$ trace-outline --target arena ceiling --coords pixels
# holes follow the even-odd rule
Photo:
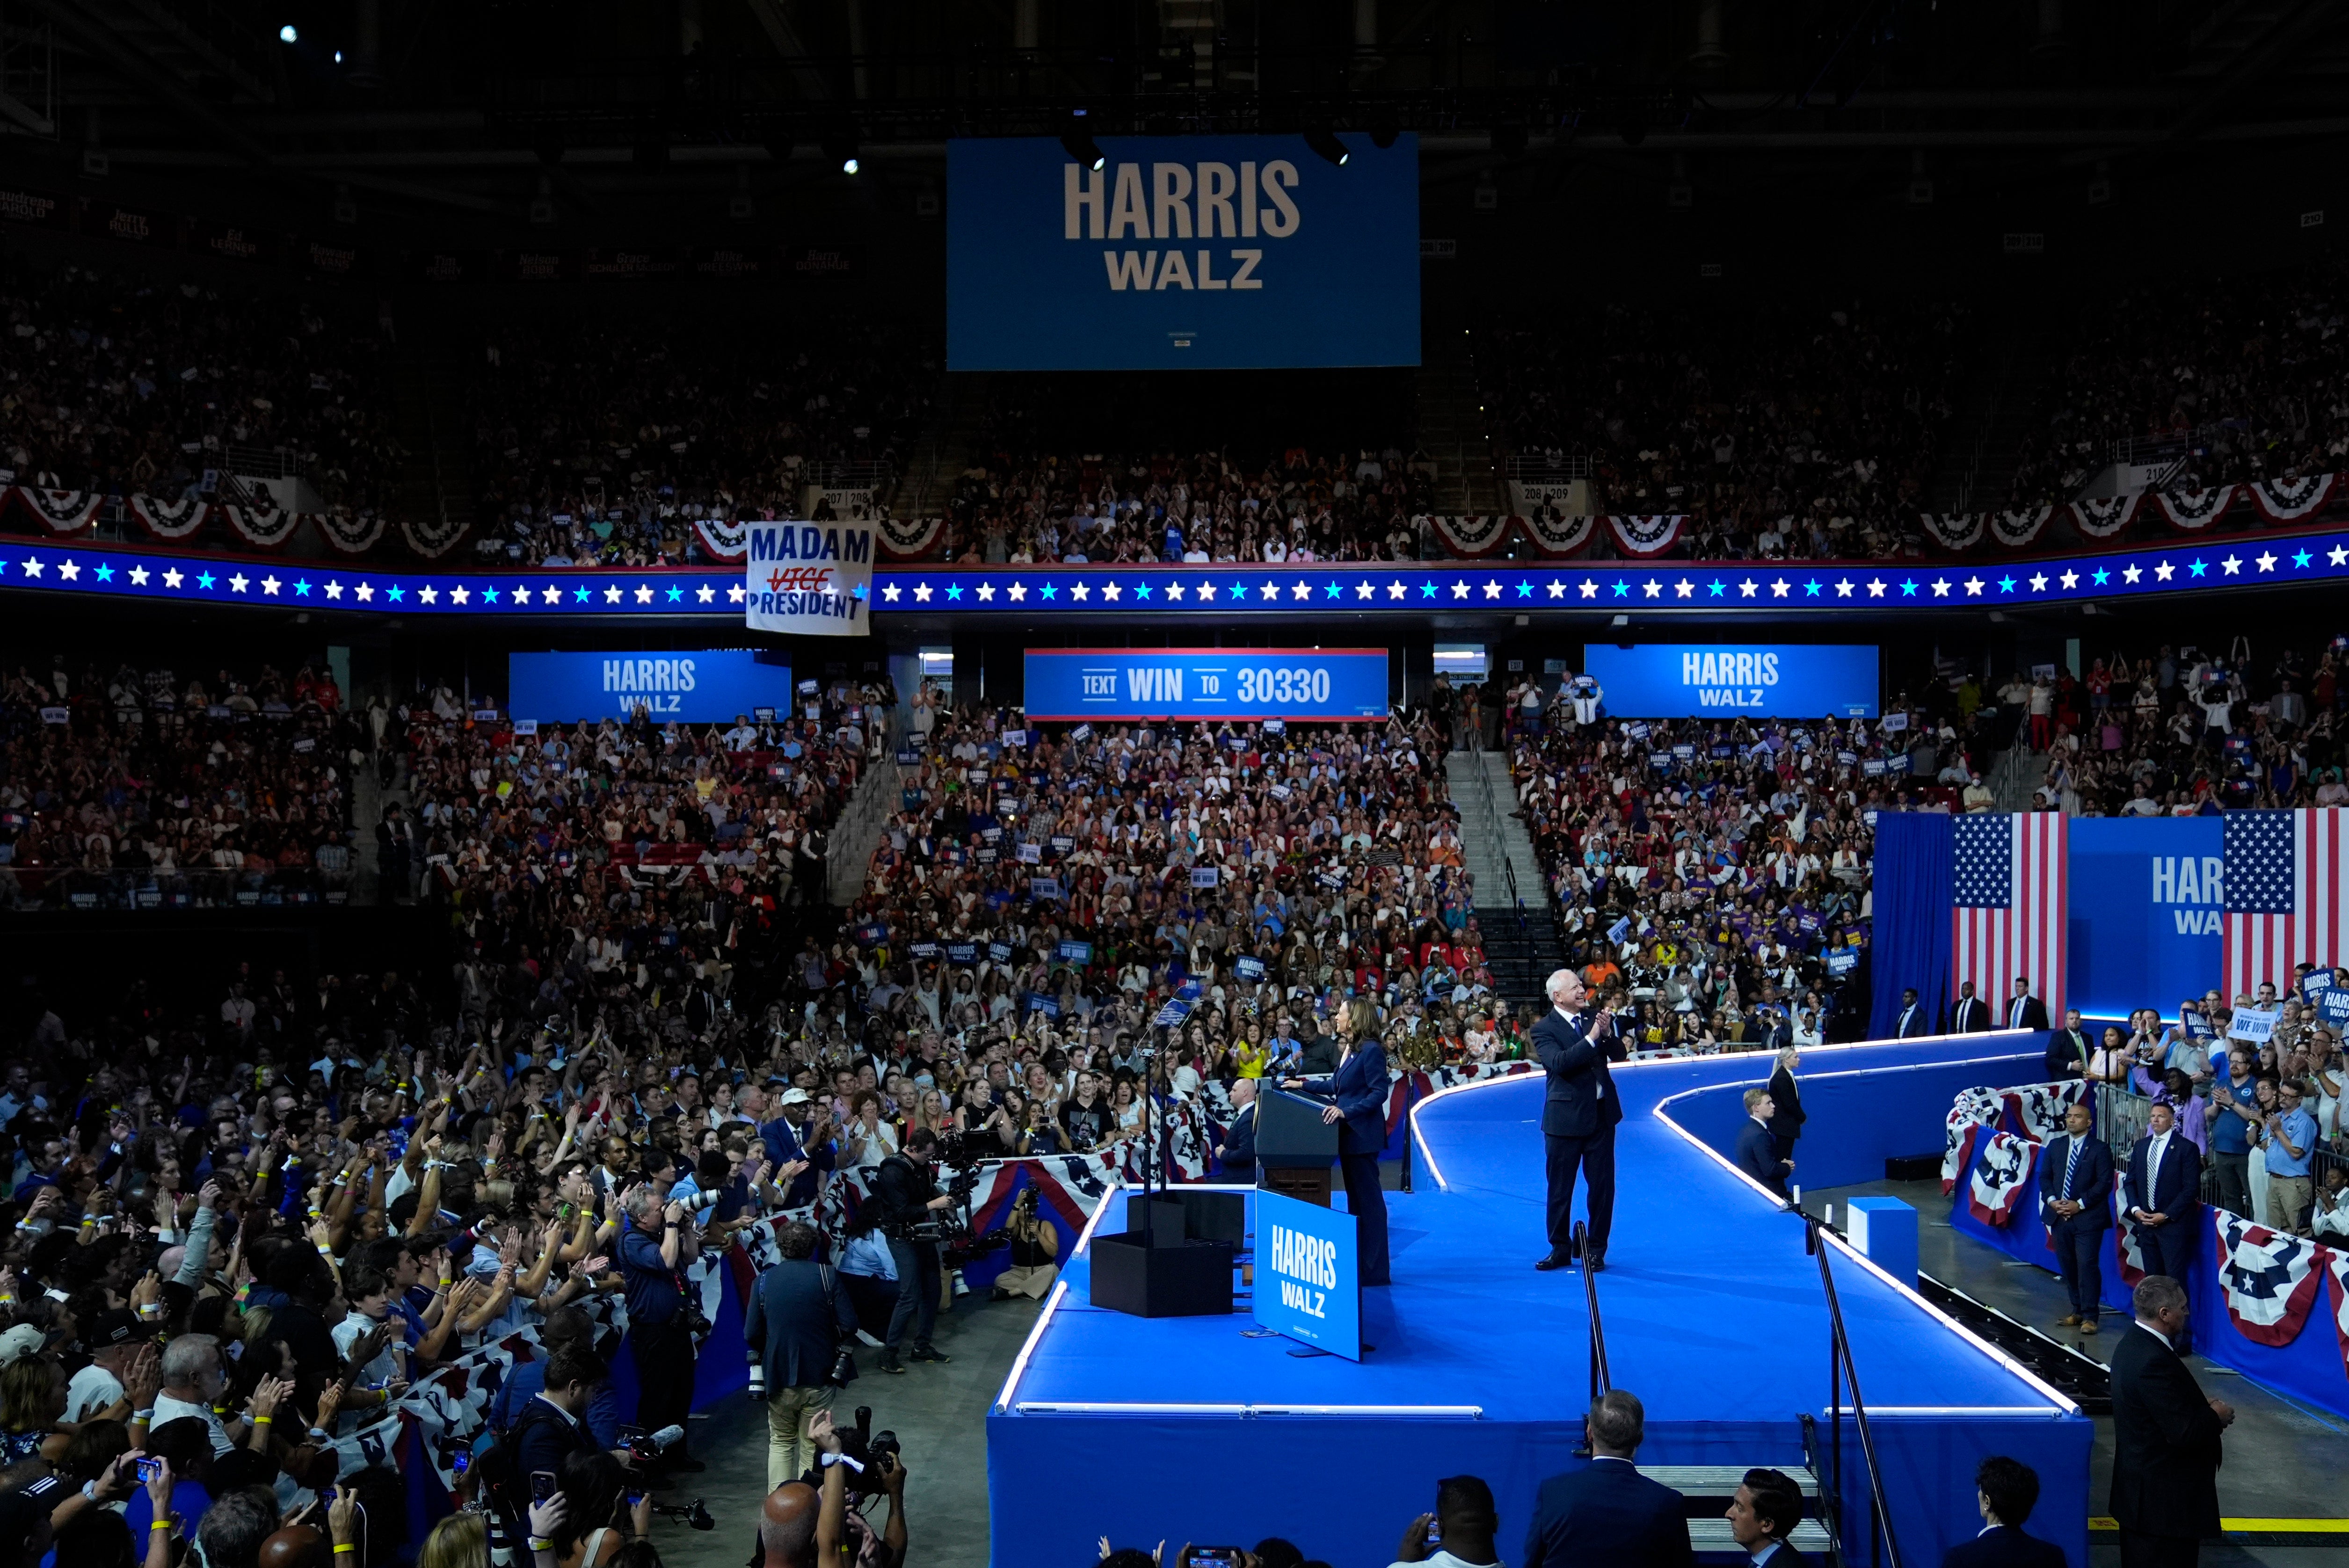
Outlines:
[[[1769,170],[1873,169],[1899,182],[1982,169],[2092,181],[2140,170],[2222,167],[2252,152],[2319,150],[2348,131],[2349,5],[2343,0],[1676,0],[1650,5],[1565,0],[0,0],[0,160],[101,179],[119,171],[207,189],[257,188],[292,203],[469,212],[520,226],[617,220],[666,192],[735,192],[736,211],[840,185],[853,152],[868,184],[916,198],[937,188],[951,136],[1205,130],[1416,132],[1431,184],[1576,161],[1651,167],[1670,180],[1759,157]]]

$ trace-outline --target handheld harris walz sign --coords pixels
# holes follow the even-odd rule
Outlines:
[[[746,625],[753,630],[817,635],[862,635],[868,631],[875,531],[870,522],[754,522],[750,525],[745,560]]]

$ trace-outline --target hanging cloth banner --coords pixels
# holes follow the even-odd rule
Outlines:
[[[354,516],[330,511],[314,518],[320,531],[333,548],[346,554],[357,554],[372,548],[384,533],[386,523],[381,514],[368,512]]]
[[[924,556],[934,547],[944,527],[944,518],[905,520],[884,517],[874,520],[882,552],[894,559],[911,560]]]
[[[1454,557],[1480,557],[1492,552],[1506,543],[1514,520],[1506,516],[1436,516],[1428,519]]]
[[[705,551],[715,560],[730,563],[741,561],[747,552],[748,522],[719,519],[694,519],[694,529]]]
[[[1984,534],[1984,513],[1940,514],[1919,513],[1919,519],[1929,538],[1941,548],[1952,551],[1966,550],[1980,542]]]
[[[2158,492],[2154,497],[2156,504],[2171,524],[2178,530],[2191,531],[2206,528],[2227,511],[2236,497],[2238,486],[2228,484],[2201,490]]]
[[[1619,546],[1629,554],[1639,556],[1655,555],[1670,549],[1676,543],[1685,520],[1683,514],[1628,514],[1609,516],[1607,521]]]
[[[16,492],[51,532],[60,534],[78,532],[93,523],[101,499],[97,493],[84,490],[19,487]]]
[[[2037,539],[2054,512],[2053,506],[2042,506],[2034,511],[2022,512],[2000,511],[1990,513],[1990,528],[1992,535],[1999,543],[2013,548],[2027,546]]]
[[[2319,1265],[2329,1254],[2311,1241],[2271,1230],[2216,1210],[2217,1268],[2225,1293],[2229,1317],[2246,1338],[2269,1346],[2289,1346],[2296,1339],[2329,1272]]]
[[[2256,508],[2269,521],[2282,523],[2300,521],[2323,509],[2333,495],[2338,476],[2330,473],[2296,479],[2258,482],[2247,486]]]
[[[2033,1178],[2041,1145],[2002,1131],[1991,1134],[1986,1147],[1979,1146],[1967,1198],[1970,1213],[1985,1224],[2002,1228],[2011,1222],[2024,1194],[2033,1187]]]
[[[127,505],[132,515],[151,537],[168,541],[184,540],[195,532],[205,521],[209,509],[207,503],[194,497],[171,503],[149,495],[134,495],[128,498]]]
[[[261,548],[275,548],[289,539],[301,521],[299,514],[275,506],[228,506],[219,509],[232,529],[246,544]]]
[[[2143,491],[2129,495],[2072,502],[2070,506],[2074,525],[2084,537],[2100,539],[2112,537],[2128,526],[2137,517],[2143,500]]]
[[[1588,516],[1567,517],[1539,514],[1517,521],[1537,548],[1547,556],[1559,557],[1579,554],[1595,535],[1598,519]]]
[[[440,556],[456,545],[468,530],[464,521],[443,519],[428,519],[420,523],[403,519],[399,524],[403,539],[418,555],[429,559]]]
[[[872,520],[843,522],[812,523],[754,521],[747,525],[749,550],[745,567],[746,624],[753,630],[833,636],[864,635],[870,631],[869,612],[876,528]]]

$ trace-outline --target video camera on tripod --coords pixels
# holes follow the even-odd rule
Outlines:
[[[942,1267],[955,1270],[1008,1243],[1009,1231],[1000,1226],[983,1233],[972,1233],[968,1203],[978,1184],[980,1156],[970,1151],[967,1135],[957,1130],[940,1134],[937,1161],[950,1172],[941,1191],[954,1201],[945,1208],[927,1211],[905,1231],[905,1239],[939,1243]]]

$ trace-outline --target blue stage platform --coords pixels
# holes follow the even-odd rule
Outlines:
[[[1515,1560],[1540,1480],[1569,1466],[1587,1398],[1587,1328],[1580,1274],[1532,1270],[1544,1247],[1538,1075],[1445,1090],[1415,1108],[1420,1191],[1390,1195],[1394,1285],[1364,1292],[1365,1361],[1293,1357],[1288,1340],[1241,1337],[1249,1316],[1145,1320],[1091,1306],[1088,1246],[1073,1256],[988,1417],[991,1559],[997,1568],[1091,1563],[1104,1532],[1120,1543],[1252,1542],[1279,1533],[1341,1568],[1391,1562],[1395,1542],[1445,1474],[1478,1473],[1495,1489],[1505,1557]],[[1801,1464],[1800,1415],[1825,1416],[1828,1391],[1828,1318],[1802,1225],[1722,1157],[1742,1119],[1741,1091],[1762,1079],[1769,1059],[1744,1055],[1622,1065],[1616,1232],[1599,1288],[1613,1379],[1647,1404],[1646,1464]],[[1980,1456],[2008,1452],[2039,1470],[2046,1499],[2034,1525],[2084,1568],[2091,1424],[2069,1401],[1840,1246],[1833,1261],[1905,1561],[1926,1565],[1979,1528],[1971,1476]],[[2000,1033],[1806,1051],[1802,1082],[1809,1130],[1797,1150],[1798,1177],[1816,1187],[1880,1179],[1886,1155],[1937,1151],[1946,1109],[1960,1088],[2039,1081],[2042,1037]],[[1855,1435],[1846,1420],[1847,1474],[1865,1496]],[[1092,1228],[1122,1228],[1122,1204],[1103,1202]]]

